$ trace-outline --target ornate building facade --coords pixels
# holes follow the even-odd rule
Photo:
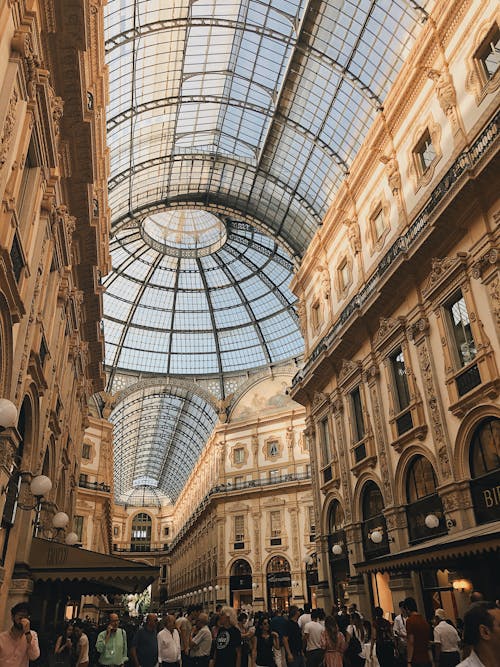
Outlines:
[[[500,76],[498,65],[499,15],[495,2],[437,3],[328,213],[306,254],[291,287],[298,297],[306,348],[305,366],[293,380],[292,397],[306,407],[315,503],[318,513],[319,592],[322,606],[329,608],[333,600],[350,598],[366,611],[376,604],[393,613],[405,595],[414,595],[430,617],[434,607],[444,607],[451,618],[462,615],[472,587],[498,596],[498,551],[500,547],[499,374],[498,172],[498,99]]]
[[[106,70],[98,54],[103,42],[102,13],[100,2],[3,2],[0,6],[0,298],[0,397],[12,402],[18,411],[10,427],[0,429],[0,516],[0,627],[10,620],[9,607],[32,593],[36,577],[32,571],[36,537],[60,535],[52,526],[53,515],[64,510],[70,520],[67,531],[74,529],[75,504],[84,429],[88,426],[88,398],[103,388],[100,275],[108,271],[108,240],[109,222],[106,185],[107,171],[104,118],[101,112],[106,96]],[[30,481],[41,474],[48,476],[53,484],[37,506],[29,490]]]

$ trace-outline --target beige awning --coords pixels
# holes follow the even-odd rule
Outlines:
[[[158,577],[159,573],[156,567],[110,555],[95,552],[39,538],[33,538],[30,552],[29,567],[32,579],[36,582],[60,581],[69,589],[77,591],[81,594],[106,593],[128,593],[141,592]]]
[[[477,554],[500,551],[500,521],[471,528],[456,534],[442,536],[399,552],[385,555],[371,560],[356,564],[355,567],[358,573],[363,573],[418,569],[425,567],[441,566],[445,567],[458,559]]]

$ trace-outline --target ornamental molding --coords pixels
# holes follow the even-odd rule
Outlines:
[[[362,365],[360,361],[356,361],[345,359],[343,359],[342,365],[339,374],[339,383],[345,383],[352,379],[355,374],[361,374],[362,369]]]
[[[438,293],[446,288],[451,280],[454,279],[459,272],[465,272],[468,254],[464,252],[460,252],[454,256],[441,259],[437,258],[432,258],[431,271],[422,291],[423,296],[428,299],[432,299]]]
[[[379,350],[383,345],[388,343],[397,335],[404,335],[404,331],[406,326],[406,321],[404,317],[390,318],[381,317],[379,321],[379,328],[375,334],[374,343],[375,349]]]

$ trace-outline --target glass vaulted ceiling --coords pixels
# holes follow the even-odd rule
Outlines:
[[[145,212],[181,203],[231,209],[256,220],[286,241],[296,253],[302,254],[324,214],[411,47],[429,0],[333,0],[329,2],[298,0],[109,0],[106,8],[106,54],[110,76],[110,102],[107,115],[108,141],[111,152],[110,201],[114,228]]]
[[[109,199],[112,215],[112,273],[106,278],[105,309],[106,362],[112,390],[114,374],[122,370],[140,376],[215,374],[221,379],[218,398],[225,399],[224,376],[297,356],[303,348],[289,288],[293,259],[301,257],[354,159],[421,27],[431,0],[109,0],[105,8],[106,59],[109,66],[108,144],[110,149]],[[117,496],[124,502],[147,496],[176,498],[210,430],[197,416],[184,419],[182,429],[165,427],[166,419],[198,410],[196,394],[182,394],[183,409],[173,405],[175,393],[162,396],[145,394],[128,411],[122,401],[114,411]],[[149,424],[147,443],[136,425]]]

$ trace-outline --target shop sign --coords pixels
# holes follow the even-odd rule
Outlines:
[[[291,574],[288,572],[278,572],[274,573],[267,573],[267,583],[269,588],[282,588],[291,586]]]
[[[230,589],[234,591],[239,590],[252,590],[252,575],[236,575],[230,577]]]
[[[471,493],[475,511],[476,519],[478,523],[485,523],[500,520],[500,473],[498,471],[477,479],[471,480]]]

